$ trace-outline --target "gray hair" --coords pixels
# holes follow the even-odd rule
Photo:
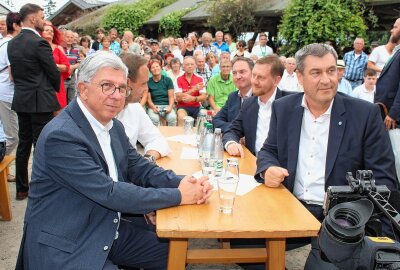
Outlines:
[[[328,54],[332,54],[333,55],[335,59],[335,64],[338,57],[337,53],[336,52],[332,46],[326,44],[320,43],[314,43],[305,46],[298,51],[297,51],[295,55],[295,59],[297,64],[296,69],[303,73],[305,66],[304,67],[304,62],[307,56],[311,56],[322,57]]]
[[[112,53],[102,51],[98,51],[92,54],[91,54],[80,64],[79,69],[77,74],[76,85],[82,82],[90,82],[92,78],[96,75],[97,71],[103,68],[109,67],[114,69],[124,71],[126,79],[128,74],[128,69],[119,57]]]

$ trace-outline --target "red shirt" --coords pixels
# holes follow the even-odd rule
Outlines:
[[[195,86],[200,83],[203,83],[203,78],[195,74],[192,74],[191,81],[189,82],[186,78],[185,74],[184,74],[177,78],[177,86],[179,90],[175,91],[184,93],[189,91],[190,90]],[[179,103],[178,101],[177,107],[200,107],[200,102],[184,102],[180,101]],[[196,90],[193,94],[192,92],[191,96],[199,96],[201,92],[202,93],[206,93],[204,89],[200,90]]]

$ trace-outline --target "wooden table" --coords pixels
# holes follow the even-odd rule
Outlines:
[[[11,163],[11,162],[15,160],[15,157],[13,156],[6,155],[0,164],[0,220],[5,221],[11,221],[12,217],[10,198],[9,190],[8,185],[8,169]]]
[[[188,205],[174,207],[157,211],[157,236],[170,239],[168,270],[178,270],[185,269],[185,263],[236,263],[259,262],[266,264],[266,269],[275,270],[285,269],[285,238],[290,238],[316,236],[321,225],[288,190],[282,186],[278,188],[271,188],[261,185],[245,195],[236,197],[233,215],[224,215],[219,212],[218,195],[215,191],[209,202],[203,205]],[[266,248],[236,249],[188,250],[188,238],[219,238],[223,239],[238,238],[266,238]],[[175,142],[169,142],[170,146],[174,152],[170,157],[161,159],[158,164],[166,168],[175,170],[178,174],[188,174],[201,170],[197,160],[179,160],[181,150],[185,145]],[[254,156],[246,149],[245,159],[239,159],[240,173],[254,174],[256,166]],[[182,128],[172,127],[161,127],[162,133],[167,136],[182,134]]]

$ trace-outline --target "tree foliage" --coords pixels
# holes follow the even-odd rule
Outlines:
[[[240,36],[244,32],[254,29],[255,25],[255,19],[254,12],[257,6],[257,0],[220,0],[216,1],[211,1],[207,9],[210,14],[208,20],[208,24],[218,30],[227,31],[232,30],[235,36]]]
[[[45,17],[48,18],[53,14],[54,14],[54,13],[56,9],[56,1],[54,0],[46,0],[46,4],[44,5],[44,9]]]
[[[299,49],[305,45],[317,42],[333,41],[339,48],[351,46],[355,37],[365,37],[367,27],[363,19],[364,7],[359,0],[293,0],[284,11],[281,25],[279,25],[279,30],[280,38],[286,39],[287,44],[282,48],[282,52],[287,55],[293,55]]]
[[[197,8],[197,5],[191,8],[185,8],[178,11],[175,11],[163,16],[160,21],[159,26],[159,32],[164,32],[165,36],[170,36],[179,37],[180,35],[181,26],[182,26],[181,18],[188,13]]]
[[[102,24],[104,28],[108,29],[112,28],[116,28],[119,32],[123,32],[127,29],[131,30],[135,34],[137,34],[139,29],[144,25],[144,23],[157,13],[160,9],[165,7],[175,2],[177,0],[141,0],[133,4],[125,5],[116,5],[109,9],[105,15]]]

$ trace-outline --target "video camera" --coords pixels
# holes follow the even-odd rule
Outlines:
[[[321,251],[321,255],[323,259],[330,262],[341,269],[386,270],[400,269],[400,243],[389,238],[385,237],[379,237],[382,232],[381,218],[387,217],[390,221],[395,230],[400,231],[400,214],[389,204],[390,190],[385,186],[376,186],[373,178],[372,171],[362,170],[356,172],[356,179],[354,179],[352,173],[348,172],[345,176],[350,186],[333,186],[328,188],[326,194],[324,202],[324,210],[325,218],[322,223],[319,235],[318,241]]]

